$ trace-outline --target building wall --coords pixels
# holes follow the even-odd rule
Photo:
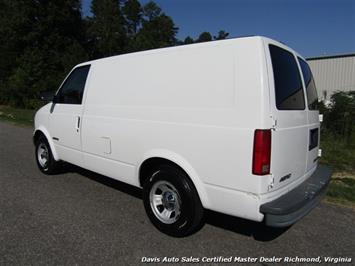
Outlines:
[[[346,91],[355,90],[355,54],[353,55],[349,55],[329,57],[319,58],[311,58],[307,60],[311,68],[313,74],[317,89],[319,99],[328,101],[333,93],[337,91]]]

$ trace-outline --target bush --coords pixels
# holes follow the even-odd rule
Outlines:
[[[331,96],[331,101],[329,107],[322,103],[320,105],[319,111],[323,114],[324,118],[322,125],[322,129],[324,133],[332,135],[336,138],[339,138],[346,142],[349,145],[353,145],[353,141],[354,126],[353,121],[355,121],[355,91],[343,92],[340,91],[335,93]]]

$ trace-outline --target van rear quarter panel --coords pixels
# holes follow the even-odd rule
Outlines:
[[[265,59],[261,38],[255,37],[192,45],[115,57],[93,62],[91,69],[92,73],[87,92],[82,127],[82,148],[87,157],[105,161],[105,165],[109,166],[112,171],[122,176],[110,176],[135,185],[139,185],[137,170],[145,155],[158,150],[172,152],[185,160],[193,170],[200,184],[249,193],[259,193],[268,178],[251,175],[254,129],[259,128],[270,128],[269,107]],[[110,138],[110,154],[104,146],[103,138]],[[86,163],[89,169],[94,167],[90,158]],[[201,191],[205,188],[196,188]]]

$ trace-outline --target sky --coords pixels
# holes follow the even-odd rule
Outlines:
[[[214,35],[220,30],[224,30],[229,33],[229,38],[254,35],[262,35],[282,42],[291,47],[305,57],[311,57],[351,53],[355,53],[355,0],[154,0],[162,8],[163,12],[171,17],[179,30],[177,38],[183,40],[187,35],[195,39],[202,31],[207,31]],[[82,10],[84,15],[90,15],[90,6],[91,0],[82,0]],[[143,5],[149,0],[140,0]]]

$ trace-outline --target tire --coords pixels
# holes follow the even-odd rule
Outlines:
[[[49,175],[57,173],[59,169],[59,162],[54,159],[50,146],[45,136],[41,136],[36,140],[35,145],[35,156],[38,167],[42,173]]]
[[[168,235],[176,237],[182,237],[190,235],[201,228],[203,217],[203,208],[197,192],[193,184],[184,171],[175,167],[168,165],[162,165],[150,174],[143,187],[143,201],[146,212],[150,220],[155,227],[162,232]]]

